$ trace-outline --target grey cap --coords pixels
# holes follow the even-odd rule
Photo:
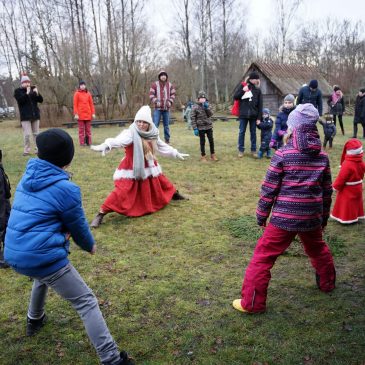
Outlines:
[[[289,94],[285,96],[284,100],[285,101],[283,102],[288,101],[293,103],[295,99],[294,95],[290,94]]]

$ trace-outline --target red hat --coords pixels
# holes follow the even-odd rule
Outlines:
[[[363,153],[363,146],[360,140],[359,140],[355,138],[351,138],[345,143],[342,154],[341,159],[341,165],[342,165],[344,160],[345,160],[346,155],[362,155]]]

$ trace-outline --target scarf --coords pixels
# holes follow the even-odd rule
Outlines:
[[[134,175],[137,180],[146,179],[145,164],[145,155],[144,157],[142,138],[149,140],[157,140],[159,135],[159,131],[156,126],[152,123],[149,131],[142,131],[137,127],[136,120],[129,128],[132,134],[133,148],[133,171]]]
[[[332,104],[334,105],[341,99],[342,95],[343,94],[337,95],[336,92],[333,92],[331,97],[332,99]]]

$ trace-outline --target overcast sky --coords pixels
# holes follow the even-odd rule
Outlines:
[[[345,19],[356,21],[365,17],[365,1],[361,0],[303,0],[303,4],[299,7],[298,14],[301,21],[315,20],[321,18],[333,17],[340,20]],[[250,31],[254,29],[265,33],[273,18],[275,18],[275,0],[240,0],[247,8],[249,12],[249,25]],[[175,10],[171,0],[150,0],[146,2],[147,8],[152,10],[148,13],[152,15],[152,21],[155,25],[156,34],[160,37],[166,36],[170,27],[174,25],[171,19],[171,14],[175,14]],[[240,16],[246,18],[246,14],[242,13],[239,8],[234,11]]]

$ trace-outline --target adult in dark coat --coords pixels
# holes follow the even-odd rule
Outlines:
[[[239,101],[239,126],[238,149],[239,150],[238,157],[242,157],[245,149],[244,145],[245,133],[248,123],[250,127],[251,152],[254,157],[257,157],[256,150],[256,122],[261,122],[263,102],[261,91],[259,87],[260,83],[258,72],[254,71],[249,74],[249,75],[245,82],[240,83],[235,92],[234,99]]]
[[[345,134],[343,125],[343,121],[342,117],[345,111],[345,104],[342,91],[341,90],[339,86],[335,85],[333,89],[333,93],[328,97],[327,103],[329,107],[329,113],[333,116],[333,120],[336,127],[336,121],[337,115],[339,121],[340,127],[343,135]]]
[[[357,134],[358,128],[357,124],[362,124],[363,130],[363,137],[365,140],[365,88],[360,89],[360,90],[356,99],[355,105],[354,122],[353,120],[354,127],[354,131],[353,138],[357,138]]]
[[[319,115],[322,116],[323,112],[323,108],[322,93],[320,89],[318,87],[318,81],[316,80],[311,80],[309,84],[310,85],[303,86],[300,90],[298,95],[296,105],[309,103],[313,105],[318,111]]]
[[[30,138],[33,133],[34,144],[35,146],[35,139],[39,132],[40,112],[38,104],[43,102],[43,97],[38,91],[37,86],[31,86],[30,80],[28,76],[24,75],[21,78],[21,87],[17,88],[14,93],[14,97],[17,101],[20,115],[20,121],[22,126],[24,139],[24,150],[23,155],[26,156],[30,155]],[[34,151],[37,152],[36,146]]]

